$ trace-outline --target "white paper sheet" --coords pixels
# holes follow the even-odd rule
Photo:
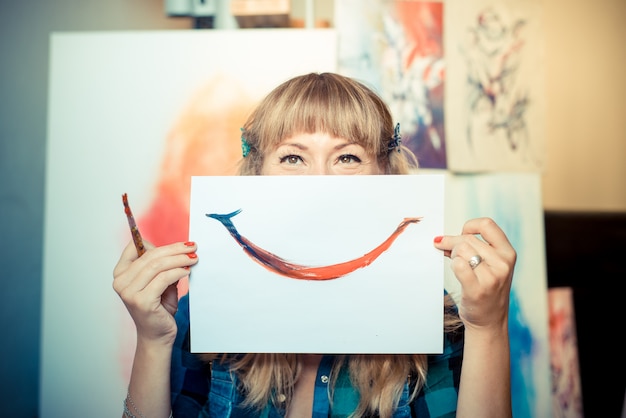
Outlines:
[[[199,263],[192,268],[190,283],[191,346],[193,352],[296,352],[319,353],[441,353],[443,337],[443,254],[433,247],[433,237],[443,234],[444,176],[440,175],[383,176],[208,176],[192,178],[190,213],[190,239],[198,243]],[[238,234],[260,248],[292,263],[310,266],[326,266],[358,259],[386,241],[406,218],[421,217],[419,222],[409,224],[384,251],[367,265],[335,279],[323,280],[294,279],[269,270],[254,260],[219,221],[205,214],[226,214],[242,209],[230,219]]]

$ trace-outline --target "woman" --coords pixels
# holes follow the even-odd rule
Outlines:
[[[463,289],[457,304],[446,294],[444,353],[440,355],[358,355],[326,356],[318,354],[256,354],[195,356],[189,353],[187,297],[178,300],[175,285],[197,261],[196,244],[190,242],[152,247],[139,259],[131,242],[124,250],[114,271],[114,288],[126,305],[137,327],[137,344],[124,415],[154,418],[173,416],[250,417],[447,417],[511,417],[508,315],[509,295],[516,254],[502,230],[489,218],[466,221],[459,236],[434,236],[434,246],[452,259],[451,266]],[[242,128],[243,158],[240,169],[241,175],[408,174],[416,164],[415,157],[403,146],[387,106],[374,92],[354,80],[332,73],[313,74],[293,78],[280,85],[261,102]]]

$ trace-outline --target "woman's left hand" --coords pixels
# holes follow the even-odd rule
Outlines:
[[[508,320],[509,298],[512,278],[517,255],[502,229],[491,218],[478,218],[467,221],[464,225],[460,236],[440,236],[435,238],[435,247],[443,251],[451,260],[451,267],[462,288],[461,298],[458,300],[459,314],[466,327],[485,328],[506,326]],[[475,256],[479,256],[481,260],[474,268],[470,264],[470,259]]]

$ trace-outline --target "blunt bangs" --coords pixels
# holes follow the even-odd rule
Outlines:
[[[394,134],[394,123],[388,107],[379,96],[363,84],[348,77],[332,73],[311,73],[290,79],[277,87],[262,100],[244,124],[242,136],[250,148],[250,153],[241,161],[240,175],[260,175],[265,153],[274,149],[287,138],[299,134],[325,133],[334,137],[346,139],[363,147],[368,153],[376,156],[379,164],[387,174],[404,174],[417,167],[417,160],[411,151],[401,146],[397,149],[403,152],[390,152],[388,146]]]
[[[285,139],[296,134],[321,132],[350,140],[362,146],[370,153],[379,155],[386,152],[388,140],[393,134],[392,121],[385,104],[375,95],[362,85],[350,79],[336,77],[334,74],[323,73],[321,74],[310,74],[289,81],[283,84],[266,97],[253,115],[249,124],[245,128],[247,136],[262,154],[264,150],[272,149]],[[255,121],[265,121],[261,124]]]

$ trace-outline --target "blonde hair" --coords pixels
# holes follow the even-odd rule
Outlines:
[[[259,175],[265,153],[274,148],[286,138],[299,133],[327,133],[333,136],[352,140],[377,157],[378,164],[386,174],[406,174],[417,167],[417,160],[411,151],[402,146],[389,149],[389,143],[394,135],[394,123],[388,107],[377,94],[360,82],[334,73],[312,73],[290,79],[277,87],[263,99],[243,126],[243,136],[250,147],[250,153],[241,161],[240,175]],[[333,391],[340,369],[346,368],[352,382],[359,394],[359,404],[352,417],[370,416],[391,417],[398,404],[407,379],[412,379],[411,400],[415,398],[425,383],[427,371],[427,355],[419,354],[385,355],[358,354],[337,356],[331,372],[329,396],[332,402]],[[298,354],[264,353],[239,354],[203,354],[204,361],[226,361],[240,379],[245,397],[245,405],[262,410],[270,400],[281,408],[288,409],[301,368]],[[446,333],[460,329],[462,324],[454,308],[454,302],[449,295],[444,295],[444,325]]]
[[[389,145],[394,135],[395,125],[388,107],[376,93],[363,84],[353,79],[333,73],[311,73],[290,79],[277,87],[264,98],[250,116],[242,128],[242,134],[250,148],[250,153],[241,161],[240,175],[260,175],[265,154],[287,138],[299,133],[326,133],[332,136],[351,140],[360,145],[369,153],[376,156],[378,164],[386,174],[405,174],[417,166],[417,160],[412,152],[401,144],[390,150]]]
[[[359,393],[359,404],[351,417],[378,416],[382,418],[391,417],[398,406],[405,384],[411,379],[411,389],[410,400],[415,399],[426,381],[428,366],[427,354],[353,354],[337,356],[330,373],[329,396],[332,403],[334,385],[342,368],[347,368],[351,382]],[[200,355],[205,362],[218,361],[227,362],[231,371],[238,375],[245,396],[244,405],[261,411],[271,401],[278,407],[287,410],[293,397],[293,391],[301,370],[297,354],[285,353],[212,354],[208,353]],[[444,332],[458,332],[462,327],[462,323],[456,312],[455,303],[447,293],[444,297]]]

